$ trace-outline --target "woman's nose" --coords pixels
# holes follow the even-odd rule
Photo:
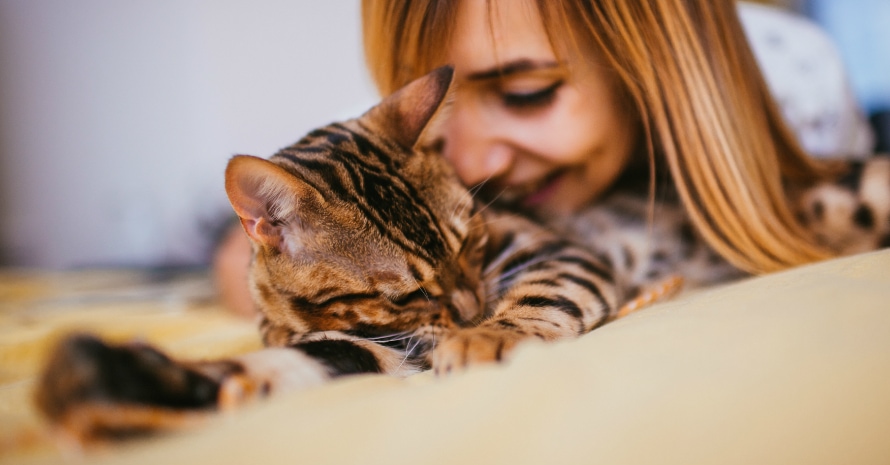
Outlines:
[[[507,173],[515,161],[514,149],[502,138],[496,137],[492,124],[485,124],[481,121],[475,121],[466,114],[455,114],[444,131],[444,141],[443,154],[452,164],[465,185],[472,186]]]
[[[494,179],[508,172],[515,161],[515,155],[513,149],[503,142],[489,141],[479,138],[474,140],[454,134],[456,137],[446,139],[444,149],[444,155],[453,165],[458,175],[465,185],[472,186]]]

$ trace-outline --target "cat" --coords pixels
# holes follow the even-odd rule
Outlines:
[[[53,422],[83,441],[124,436],[192,424],[210,413],[275,393],[321,384],[335,377],[364,372],[403,376],[429,369],[443,374],[475,365],[507,359],[518,344],[528,340],[551,341],[581,336],[626,311],[676,290],[680,276],[693,286],[741,276],[697,237],[678,204],[660,207],[655,224],[646,226],[647,198],[616,194],[571,219],[553,220],[549,226],[482,201],[462,184],[451,167],[433,150],[417,148],[449,93],[454,70],[445,66],[405,86],[360,117],[318,129],[268,159],[234,156],[226,170],[226,193],[253,245],[250,287],[263,318],[259,328],[267,349],[226,360],[191,362],[174,360],[145,344],[111,345],[90,335],[74,335],[63,341],[50,357],[36,391],[37,407]],[[856,173],[865,176],[859,184],[822,185],[800,194],[800,217],[819,235],[851,237],[831,245],[852,252],[867,236],[869,247],[887,246],[890,229],[890,164],[878,158]],[[846,231],[834,215],[847,215]]]

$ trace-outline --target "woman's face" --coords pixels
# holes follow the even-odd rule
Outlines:
[[[461,2],[456,29],[446,57],[454,65],[457,85],[452,108],[442,125],[443,151],[467,186],[482,184],[488,194],[530,210],[551,213],[568,213],[576,211],[603,192],[618,176],[634,148],[638,131],[629,104],[621,97],[613,75],[598,64],[592,54],[581,57],[567,49],[560,51],[561,63],[551,45],[533,0],[492,0],[492,17],[489,21],[487,1],[468,0]]]

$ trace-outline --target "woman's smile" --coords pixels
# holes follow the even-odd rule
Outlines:
[[[569,168],[562,168],[533,179],[515,182],[492,182],[489,186],[483,187],[483,197],[501,204],[514,206],[527,210],[533,210],[539,207],[546,205],[551,198],[556,195],[568,177]]]
[[[534,209],[542,205],[546,204],[562,185],[566,177],[566,170],[559,170],[547,176],[540,181],[534,184],[530,192],[519,199],[519,203],[523,208],[530,209]]]

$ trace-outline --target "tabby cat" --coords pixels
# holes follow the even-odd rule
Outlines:
[[[269,394],[321,383],[333,377],[358,373],[383,373],[400,376],[431,368],[440,373],[505,358],[524,339],[549,341],[580,336],[615,317],[622,306],[678,274],[694,285],[739,275],[697,239],[678,205],[660,208],[654,225],[646,227],[646,198],[616,195],[570,220],[554,221],[549,227],[484,203],[462,185],[447,163],[432,150],[415,149],[426,127],[442,105],[453,77],[447,66],[417,80],[386,99],[359,118],[318,129],[267,160],[246,156],[234,156],[226,171],[226,191],[253,245],[250,286],[263,317],[260,327],[267,349],[231,359],[205,362],[176,362],[150,346],[138,344],[109,345],[89,335],[70,336],[52,355],[37,390],[37,405],[51,420],[82,439],[124,435],[191,423],[205,413]],[[826,243],[847,252],[887,245],[890,234],[890,161],[876,158],[853,175],[861,183],[821,186],[802,194],[801,216]]]

